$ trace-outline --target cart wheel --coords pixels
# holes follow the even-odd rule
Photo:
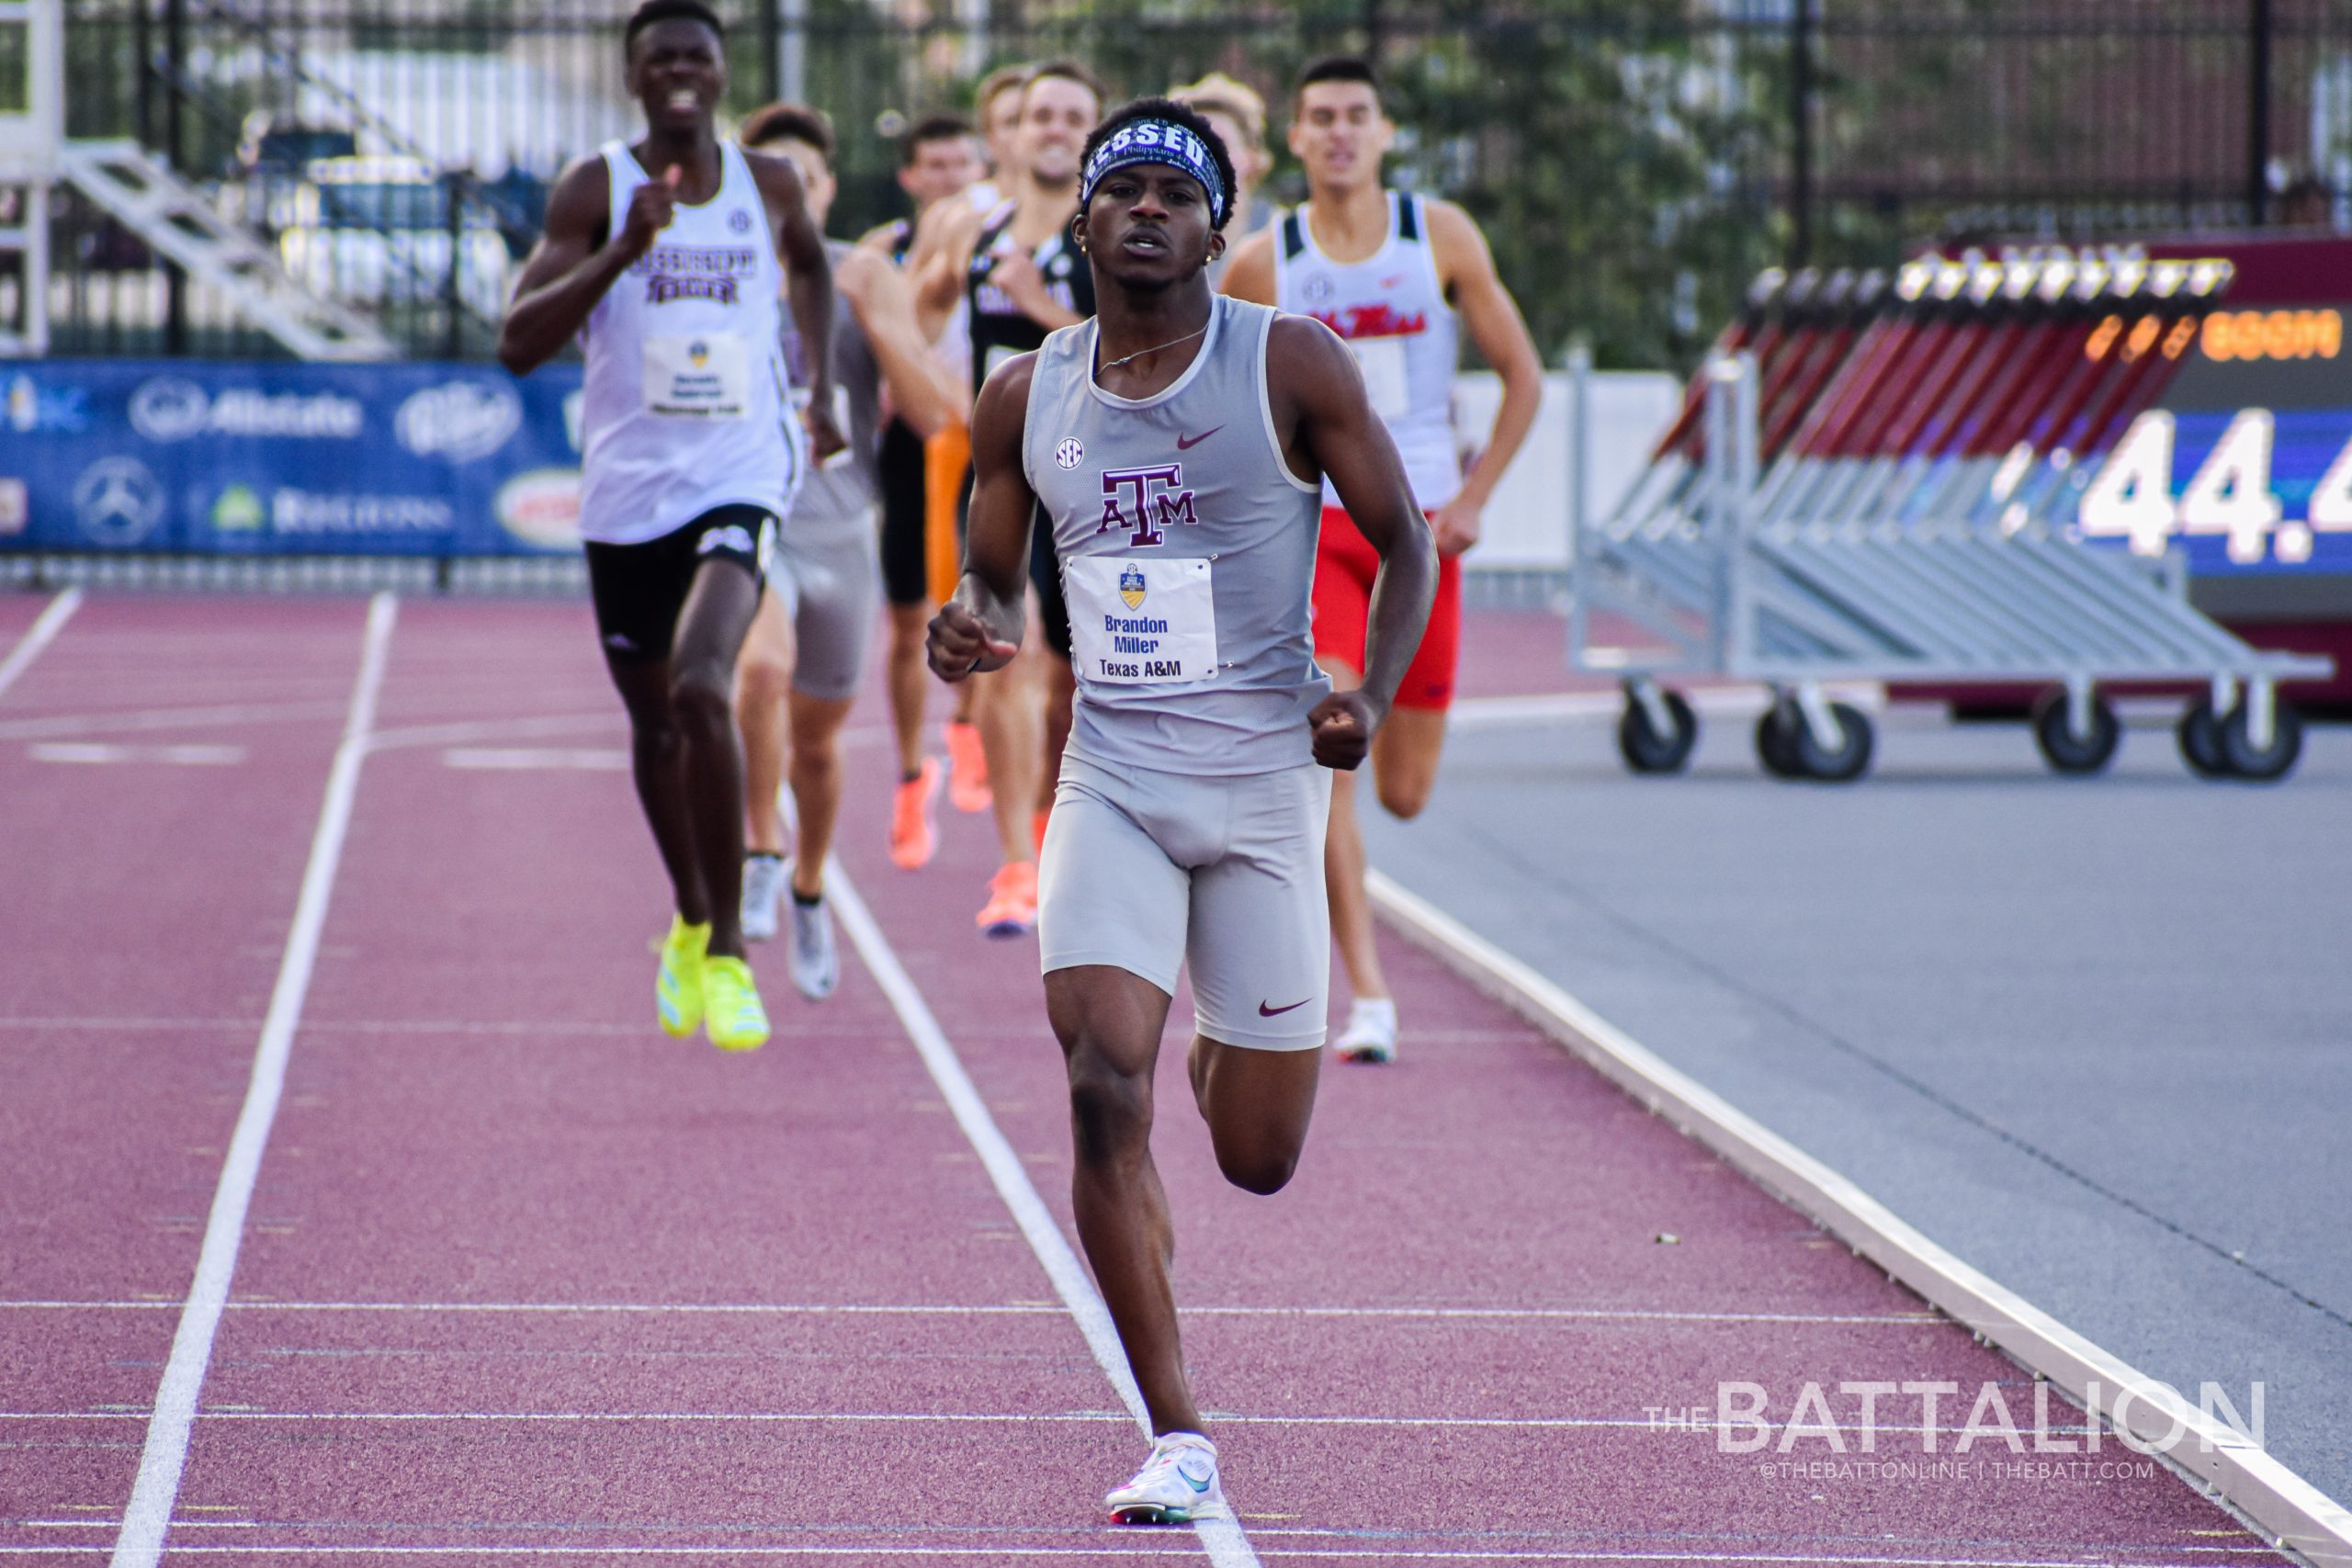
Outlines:
[[[2102,696],[2093,695],[2090,704],[2091,731],[2086,737],[2075,738],[2067,723],[2067,694],[2062,686],[2043,693],[2034,705],[2030,722],[2036,741],[2049,765],[2057,773],[2080,775],[2097,773],[2109,763],[2120,745],[2120,726],[2110,705]]]
[[[1828,709],[1840,729],[1840,740],[1835,748],[1824,749],[1800,717],[1792,728],[1792,750],[1799,776],[1820,782],[1841,783],[1856,781],[1868,770],[1873,751],[1873,731],[1870,721],[1860,711],[1848,704],[1831,703]]]
[[[1680,771],[1687,763],[1695,746],[1698,731],[1696,716],[1688,701],[1680,694],[1669,690],[1660,693],[1673,727],[1664,735],[1653,728],[1647,708],[1629,694],[1617,730],[1619,748],[1628,769],[1638,774],[1670,774]]]
[[[2210,694],[2199,694],[2188,704],[2176,728],[2177,740],[2185,763],[2199,778],[2215,779],[2229,776],[2231,766],[2222,750],[2221,725],[2214,713]]]
[[[2221,751],[2229,774],[2254,782],[2275,782],[2285,777],[2294,767],[2300,756],[2303,730],[2299,716],[2288,705],[2274,700],[2270,742],[2267,748],[2256,748],[2251,739],[2247,705],[2242,700],[2218,725]]]
[[[1784,717],[1784,705],[1776,702],[1759,716],[1755,732],[1755,747],[1759,761],[1767,773],[1777,779],[1795,779],[1803,776],[1795,755],[1789,724]]]

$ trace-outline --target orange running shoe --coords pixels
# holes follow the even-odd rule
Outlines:
[[[903,869],[913,870],[925,866],[936,852],[937,838],[933,809],[940,781],[940,767],[936,759],[925,757],[916,778],[901,782],[896,788],[889,834],[889,855],[894,863]]]
[[[975,919],[985,934],[992,938],[1012,938],[1026,934],[1035,929],[1037,913],[1037,875],[1035,863],[1013,862],[1003,864],[989,882],[989,899]]]
[[[951,721],[945,726],[944,737],[949,758],[950,800],[956,809],[968,814],[988,811],[992,804],[984,749],[976,725],[967,722]]]

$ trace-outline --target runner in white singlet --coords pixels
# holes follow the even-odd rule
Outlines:
[[[919,441],[956,417],[964,396],[959,383],[935,366],[916,325],[910,290],[887,254],[828,241],[836,287],[832,355],[837,422],[850,437],[849,447],[809,473],[774,554],[765,596],[741,653],[736,707],[744,747],[749,812],[742,908],[743,934],[755,942],[775,935],[788,883],[790,912],[789,967],[797,988],[812,1001],[831,994],[840,971],[825,889],[825,870],[843,789],[841,734],[863,673],[879,593],[876,509],[882,496],[882,420],[885,394]],[[837,188],[831,166],[833,130],[826,116],[801,104],[775,104],[747,116],[741,133],[744,146],[787,156],[800,173],[811,217],[821,228]],[[777,796],[788,779],[796,817],[794,860],[786,863]],[[798,399],[812,378],[796,332],[787,333],[785,352]]]
[[[1310,201],[1240,245],[1222,284],[1228,293],[1318,318],[1351,344],[1373,401],[1402,454],[1419,502],[1434,527],[1442,565],[1430,625],[1372,759],[1381,805],[1408,820],[1424,807],[1433,785],[1453,690],[1461,628],[1459,556],[1477,541],[1482,510],[1532,423],[1541,398],[1541,363],[1475,223],[1453,203],[1383,189],[1380,161],[1395,137],[1371,66],[1341,56],[1313,62],[1298,77],[1288,143],[1306,169]],[[1387,1062],[1396,1055],[1396,1010],[1375,950],[1352,781],[1336,786],[1329,843],[1332,927],[1355,999],[1336,1048],[1348,1060]],[[1343,686],[1359,676],[1376,556],[1335,496],[1327,493],[1315,594],[1317,661]],[[1482,449],[1465,474],[1458,460],[1452,411],[1460,326],[1503,381],[1503,400]]]
[[[1215,296],[1205,270],[1223,251],[1233,166],[1205,119],[1169,99],[1143,99],[1116,112],[1087,143],[1076,232],[1091,267],[1100,313],[1009,362],[982,389],[974,422],[975,487],[963,583],[932,625],[932,667],[950,682],[1006,664],[1022,643],[1032,517],[1048,520],[1071,615],[1077,705],[1044,852],[1039,930],[1048,1015],[1065,1053],[1075,1149],[1073,1199],[1080,1235],[1144,1398],[1156,1442],[1140,1471],[1104,1500],[1115,1522],[1178,1522],[1227,1514],[1218,1466],[1183,1366],[1169,1270],[1170,1216],[1149,1148],[1155,1063],[1179,969],[1188,969],[1197,1009],[1189,1074],[1222,1171],[1237,1187],[1265,1195],[1285,1186],[1299,1158],[1315,1097],[1329,965],[1320,845],[1332,769],[1354,769],[1370,750],[1419,635],[1437,574],[1431,537],[1343,344],[1318,323]],[[1335,694],[1314,664],[1309,624],[1317,513],[1327,474],[1384,561],[1362,685]]]
[[[828,258],[790,163],[719,143],[713,119],[726,91],[722,27],[701,0],[646,0],[623,32],[629,83],[650,129],[635,145],[613,144],[565,170],[549,199],[546,233],[526,263],[501,333],[500,359],[518,375],[548,360],[577,333],[584,344],[582,528],[594,606],[608,668],[630,717],[636,786],[672,883],[676,909],[656,974],[657,1017],[663,1030],[682,1037],[702,1025],[721,1050],[750,1050],[767,1040],[770,1026],[743,955],[740,914],[743,829],[741,761],[731,708],[735,660],[762,593],[762,573],[804,461],[797,429],[787,423],[779,332],[779,255],[790,264],[791,312],[820,367],[829,367],[832,304]],[[807,422],[820,461],[838,449],[828,367]]]

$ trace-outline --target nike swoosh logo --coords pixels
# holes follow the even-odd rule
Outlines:
[[[1309,998],[1302,998],[1301,1000],[1280,1008],[1272,1008],[1261,1000],[1259,1010],[1261,1016],[1271,1018],[1295,1010],[1305,1005]]]
[[[1200,434],[1193,436],[1180,436],[1176,444],[1178,451],[1186,450],[1221,431],[1224,426],[1220,425]]]

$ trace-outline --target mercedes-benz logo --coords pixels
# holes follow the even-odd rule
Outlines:
[[[138,434],[149,440],[165,444],[190,438],[205,431],[210,413],[210,400],[203,389],[193,382],[178,377],[157,377],[141,383],[130,395],[128,416]]]
[[[165,502],[163,486],[141,462],[129,457],[107,457],[92,463],[76,480],[71,494],[78,524],[90,538],[102,545],[126,547],[140,544],[163,518]]]

